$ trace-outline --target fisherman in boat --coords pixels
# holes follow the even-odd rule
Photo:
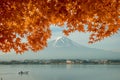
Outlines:
[[[17,73],[22,75],[23,74],[28,74],[29,71],[23,71],[25,72],[21,71]]]

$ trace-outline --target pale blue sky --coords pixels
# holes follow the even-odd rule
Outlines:
[[[120,41],[119,43],[120,39],[120,33],[118,34],[116,34],[108,38],[106,38],[103,40],[99,42],[97,42],[93,44],[88,44],[89,36],[91,34],[87,33],[73,32],[75,33],[72,33],[68,36],[67,37],[82,45],[89,47],[101,49],[109,50],[117,52],[120,52]],[[50,41],[56,38],[56,37],[63,36],[65,35],[63,34],[62,31],[64,28],[65,27],[60,27],[52,25],[51,24],[52,35],[51,39],[48,41]]]

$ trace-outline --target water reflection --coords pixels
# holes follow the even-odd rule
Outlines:
[[[72,68],[72,64],[67,64],[66,67],[67,69],[71,69]]]

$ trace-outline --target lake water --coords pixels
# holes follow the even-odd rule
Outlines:
[[[71,64],[67,65],[0,65],[0,80],[2,76],[3,80],[120,80],[120,65],[74,65]],[[27,75],[28,74],[20,75],[17,73],[20,71],[29,71],[29,74]]]

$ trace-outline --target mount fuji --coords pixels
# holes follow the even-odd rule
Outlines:
[[[63,37],[59,37],[54,40],[49,42],[48,45],[48,47],[44,50],[39,52],[39,54],[41,58],[54,59],[78,59],[76,58],[81,59],[120,59],[120,53],[110,51],[100,50],[102,49],[91,48],[81,45],[66,37],[62,36]]]

